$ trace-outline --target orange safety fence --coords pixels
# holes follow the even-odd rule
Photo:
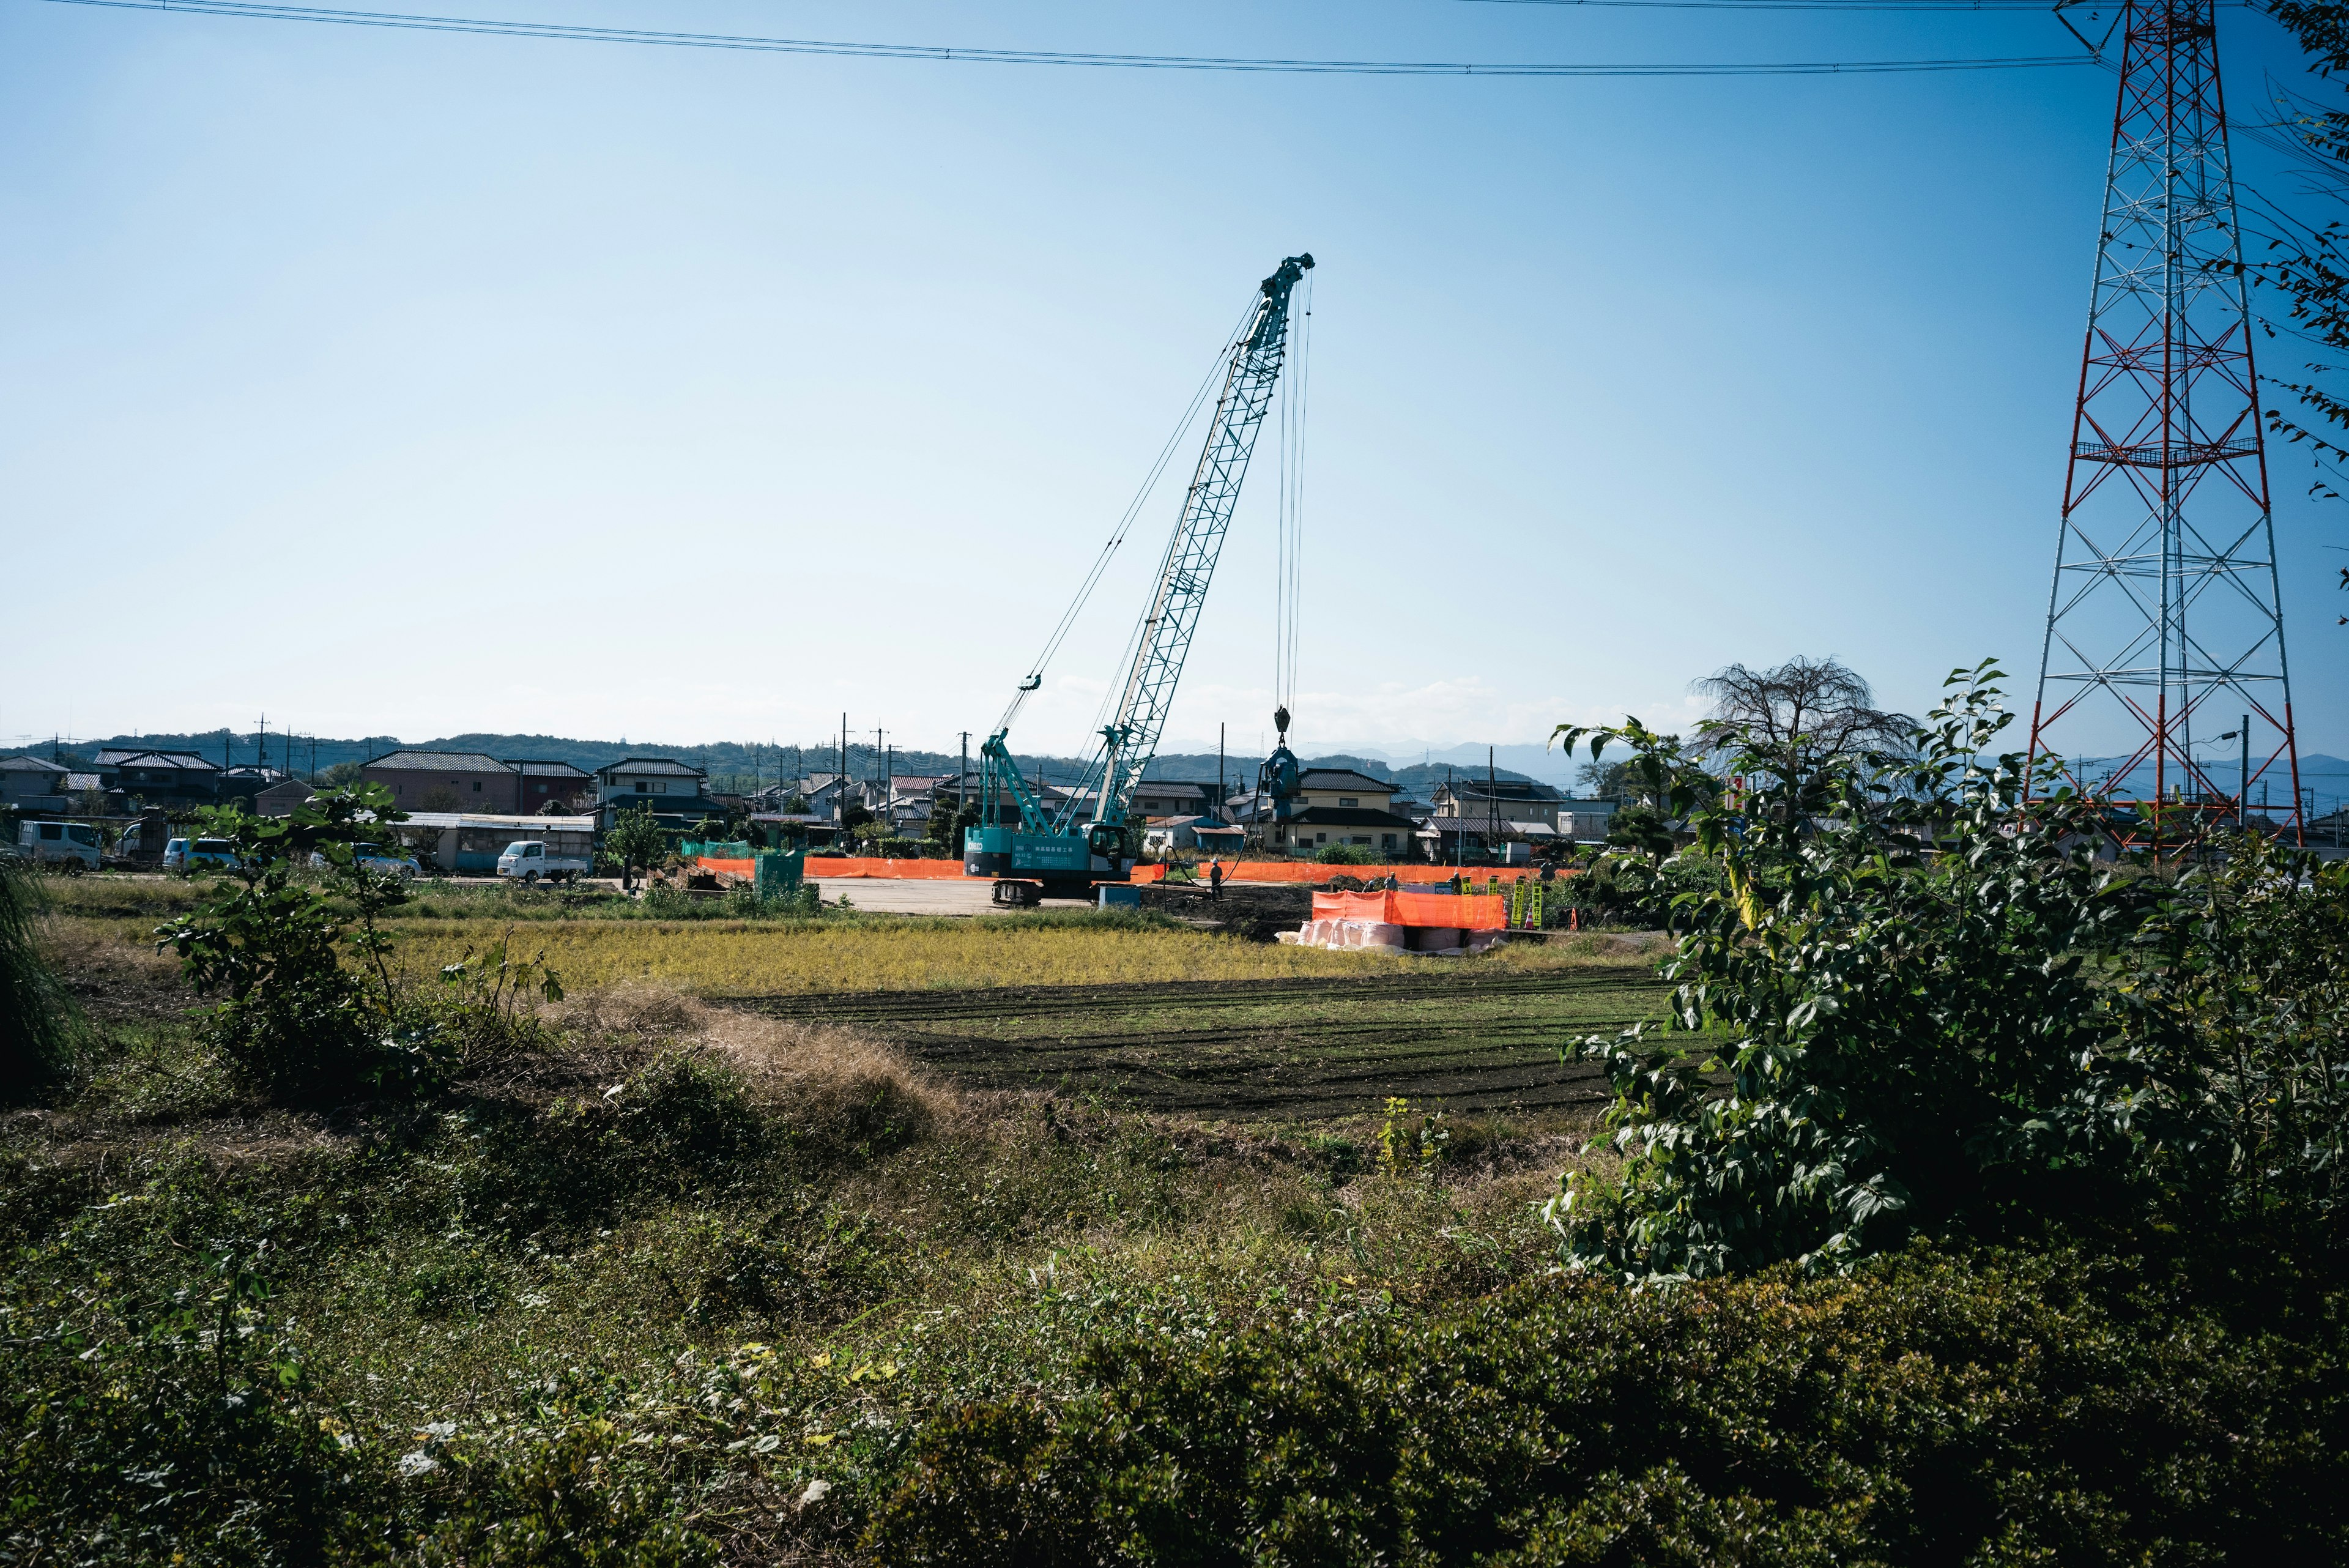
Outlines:
[[[696,857],[695,865],[704,870],[734,874],[746,877],[755,877],[755,860],[747,858],[740,859]]]
[[[874,857],[838,857],[809,856],[803,863],[803,877],[820,880],[856,878],[892,879],[959,879],[965,875],[961,860],[905,859]]]
[[[1401,891],[1371,891],[1367,892],[1318,892],[1313,895],[1312,918],[1394,924],[1407,927],[1483,930],[1506,929],[1506,898],[1495,895],[1457,895]]]

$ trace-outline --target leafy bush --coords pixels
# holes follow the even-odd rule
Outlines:
[[[210,812],[202,831],[231,845],[235,859],[198,908],[155,930],[159,945],[175,950],[200,994],[226,993],[206,1020],[207,1032],[233,1072],[253,1086],[284,1098],[328,1098],[426,1089],[441,1080],[450,1064],[445,1043],[429,1029],[403,1028],[386,958],[390,943],[378,921],[409,897],[398,877],[360,864],[359,846],[401,816],[384,785],[367,784],[319,796],[283,819],[254,817],[233,805]],[[305,864],[314,853],[326,862],[327,883],[310,877]]]
[[[2114,984],[2132,1079],[2143,1081],[2131,1110],[2156,1149],[2155,1172],[2178,1200],[2211,1209],[2216,1223],[2266,1222],[2282,1214],[2314,1222],[2338,1237],[2349,1215],[2349,862],[2323,863],[2251,834],[2225,836],[2216,843],[2224,858],[2180,878],[2132,940],[2126,970]]]
[[[54,1080],[68,1067],[75,1051],[75,1012],[69,998],[38,950],[35,922],[39,893],[22,869],[12,861],[0,858],[0,1100],[9,1099]]]
[[[1921,1226],[2001,1224],[2009,1213],[2118,1217],[2189,1180],[2233,1182],[2247,1195],[2335,1188],[2349,1056],[2338,972],[2347,884],[2252,849],[2219,876],[2125,877],[2090,858],[2101,827],[2094,808],[2066,793],[2035,798],[2023,756],[1982,754],[2009,722],[1986,665],[1952,676],[1953,694],[1899,758],[1837,758],[1801,772],[1733,732],[1713,737],[1743,790],[1675,788],[1667,808],[1685,814],[1719,883],[1678,897],[1673,1030],[1726,1034],[1699,1048],[1635,1031],[1586,1046],[1604,1060],[1618,1098],[1605,1118],[1626,1161],[1611,1182],[1568,1176],[1550,1210],[1573,1263],[1639,1275],[1706,1275],[1792,1261],[1836,1266]],[[2288,1082],[2292,1105],[2278,1111],[2263,1103]]]
[[[1870,1262],[1858,1279],[1803,1281],[1788,1272],[1639,1293],[1591,1278],[1553,1277],[1488,1298],[1458,1317],[1325,1312],[1255,1334],[1121,1336],[1092,1353],[1090,1392],[969,1405],[942,1415],[918,1437],[907,1475],[871,1517],[864,1547],[891,1563],[1751,1563],[2329,1560],[2349,1523],[2341,1393],[2349,1376],[2335,1295],[2313,1295],[2253,1251],[2242,1300],[2200,1303],[2141,1262],[2063,1251],[1960,1259],[1926,1252]]]
[[[634,871],[658,865],[669,853],[670,836],[660,826],[648,805],[618,812],[602,846],[606,857],[617,862],[624,882],[631,880]]]
[[[1313,857],[1317,863],[1337,865],[1368,865],[1382,863],[1382,857],[1367,847],[1340,844],[1330,844],[1319,848]]]

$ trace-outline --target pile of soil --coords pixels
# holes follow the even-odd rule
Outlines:
[[[1184,885],[1144,885],[1140,890],[1142,908],[1163,912],[1206,928],[1262,942],[1272,942],[1278,930],[1295,930],[1311,918],[1312,888],[1299,885],[1226,884],[1216,898],[1206,888]]]

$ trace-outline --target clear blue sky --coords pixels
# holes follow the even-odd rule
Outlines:
[[[1896,705],[1921,711],[1949,667],[2002,654],[2028,696],[2044,602],[2114,85],[2100,70],[1727,80],[1534,80],[1198,75],[733,55],[348,29],[0,2],[0,489],[11,584],[0,736],[279,724],[329,734],[523,731],[656,740],[813,739],[839,724],[935,747],[993,721],[1258,278],[1294,250],[1318,256],[1300,740],[1312,749],[1539,740],[1556,722],[1688,716],[1687,681],[1725,662],[1840,654]],[[2070,41],[2045,16],[1600,11],[1421,0],[1349,5],[782,4],[782,0],[436,0],[436,11],[809,36],[1195,54],[1545,60],[1845,59],[2057,53]],[[1167,745],[1255,745],[1271,705],[1273,508],[1269,433],[1202,627]],[[2284,461],[2276,483],[2303,751],[2349,752],[2331,543],[2349,536]],[[1163,492],[1022,727],[1021,749],[1079,750],[1178,498]],[[2227,10],[2228,70],[2239,113],[2294,58],[2266,22]]]

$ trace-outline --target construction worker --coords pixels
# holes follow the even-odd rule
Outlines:
[[[1219,899],[1224,876],[1220,864],[1219,857],[1211,857],[1209,874],[1211,898]]]

